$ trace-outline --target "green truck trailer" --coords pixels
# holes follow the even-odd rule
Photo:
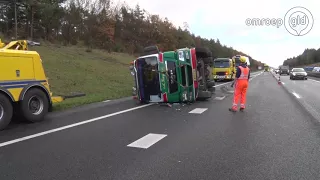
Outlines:
[[[187,102],[192,102],[198,100],[202,100],[211,98],[214,91],[215,82],[211,78],[211,69],[210,64],[212,64],[212,53],[206,48],[184,48],[173,51],[160,52],[157,46],[150,46],[145,48],[144,53],[142,56],[132,61],[130,67],[131,73],[134,77],[133,98],[137,100],[141,103],[164,103]]]

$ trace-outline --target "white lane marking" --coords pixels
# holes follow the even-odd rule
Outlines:
[[[301,98],[300,95],[294,92],[291,93],[297,98],[300,99]]]
[[[319,81],[312,79],[309,78],[307,79],[315,82],[320,83],[320,81]]]
[[[286,84],[284,82],[280,82],[284,85]]]
[[[104,100],[106,101],[102,101],[105,102],[110,102],[112,100]]]
[[[128,145],[126,146],[130,147],[141,148],[146,149],[150,147],[154,144],[161,140],[162,139],[168,135],[164,134],[156,134],[150,133],[145,136],[139,139]]]
[[[222,100],[226,97],[224,96],[220,97],[215,97],[216,100]]]
[[[209,108],[195,108],[195,109],[189,112],[189,113],[200,114],[201,114]]]
[[[154,104],[147,104],[145,105],[144,105],[128,109],[120,111],[102,116],[91,119],[65,126],[54,129],[53,129],[39,133],[27,136],[13,140],[1,143],[0,142],[0,147],[4,147],[5,146],[23,141],[34,138],[42,136],[48,134],[56,132],[67,129],[85,124],[96,121],[100,120],[114,116],[124,113],[132,111],[143,108]]]
[[[254,76],[253,77],[249,79],[249,82],[253,80],[255,77],[260,76],[258,75]]]
[[[228,82],[220,84],[213,86],[214,87],[218,87],[223,85],[232,83],[233,81],[229,82]],[[254,74],[252,74],[252,76],[249,81],[250,81],[254,78],[262,74],[263,73],[260,73],[256,75]]]
[[[230,82],[219,84],[212,87],[217,87],[227,84],[232,83],[234,81]]]

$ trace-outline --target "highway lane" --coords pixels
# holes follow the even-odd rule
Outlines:
[[[78,123],[91,118],[124,110],[137,107],[138,104],[132,100],[132,97],[125,98],[114,100],[109,100],[79,107],[68,110],[62,112],[58,112],[50,113],[43,122],[35,123],[30,123],[22,122],[18,120],[14,120],[6,130],[0,131],[0,143],[11,139],[29,135],[51,129],[56,128],[70,124],[74,123]],[[213,99],[217,98],[218,101],[221,100],[230,95],[230,93],[225,92],[225,87],[229,87],[232,82],[216,82],[216,90],[213,95]],[[253,73],[253,77],[258,74],[257,73]]]
[[[72,179],[192,179],[319,179],[320,162],[318,149],[320,148],[319,130],[312,119],[282,87],[278,85],[270,73],[264,73],[251,80],[247,100],[247,109],[245,113],[238,112],[234,114],[227,110],[232,100],[230,95],[221,100],[212,99],[206,102],[198,102],[191,105],[185,105],[179,110],[164,106],[154,105],[126,112],[89,123],[0,147],[0,180],[25,179],[61,179],[65,180]],[[76,112],[72,113],[79,123],[87,120]],[[145,148],[127,147],[148,134],[148,137],[135,144]],[[56,116],[55,121],[68,121],[67,116]],[[195,108],[199,108],[197,114],[190,114]],[[104,113],[105,109],[101,107],[99,115]],[[96,112],[99,108],[88,110]],[[48,123],[45,127],[52,127]]]
[[[283,85],[285,89],[294,96],[304,108],[316,118],[320,123],[320,96],[319,92],[320,86],[320,80],[316,78],[312,78],[308,77],[308,80],[290,80],[289,76],[281,76],[280,78]],[[277,78],[280,75],[276,75]]]
[[[22,122],[18,120],[14,120],[6,130],[0,131],[0,143],[21,137],[26,136],[56,128],[62,127],[71,124],[76,123],[80,123],[91,118],[100,117],[107,114],[110,114],[129,109],[136,108],[139,104],[135,101],[132,100],[132,97],[128,97],[120,99],[101,102],[92,104],[70,109],[65,111],[59,112],[55,112],[51,113],[46,117],[44,121],[37,123],[32,123]],[[233,94],[226,92],[230,86],[231,82],[216,82],[216,90],[212,97],[213,101],[220,101],[229,96]]]

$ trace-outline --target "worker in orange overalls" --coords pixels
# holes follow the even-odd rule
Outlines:
[[[240,111],[242,111],[245,109],[246,99],[246,95],[249,81],[250,75],[250,70],[248,66],[247,65],[246,58],[243,56],[241,56],[240,59],[240,64],[237,68],[236,73],[234,93],[233,103],[232,108],[229,108],[230,111],[235,112],[237,111],[239,99],[240,99]],[[233,83],[231,86],[233,87]]]

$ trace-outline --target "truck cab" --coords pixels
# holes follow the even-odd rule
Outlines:
[[[203,89],[203,84],[199,79],[204,71],[200,72],[196,67],[201,67],[198,63],[196,48],[184,48],[173,51],[160,52],[156,46],[150,46],[145,48],[144,55],[138,58],[131,63],[131,73],[134,77],[133,97],[141,103],[163,103],[186,102],[194,102],[198,97],[210,98],[213,94],[208,89],[209,85],[214,86],[208,82],[207,88]]]
[[[227,58],[216,58],[215,60],[214,58],[213,69],[213,73],[212,71],[213,77],[213,78],[215,81],[222,80],[233,80],[235,77],[234,68],[234,64],[232,60],[233,59]]]

